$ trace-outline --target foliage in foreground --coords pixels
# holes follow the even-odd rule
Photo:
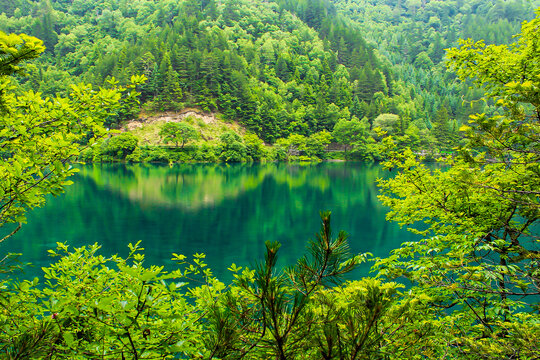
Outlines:
[[[341,231],[335,240],[331,236],[329,213],[323,213],[320,234],[310,243],[309,254],[300,259],[294,267],[280,271],[275,267],[279,243],[267,243],[265,259],[252,270],[231,266],[235,279],[232,285],[226,286],[214,278],[204,262],[204,255],[196,255],[190,263],[184,255],[174,254],[173,258],[179,265],[177,270],[165,272],[162,267],[145,267],[141,247],[130,245],[130,255],[125,259],[115,256],[107,258],[97,254],[98,245],[71,250],[61,243],[51,255],[60,257],[57,262],[44,270],[46,281],[42,284],[37,280],[18,283],[6,280],[0,283],[0,352],[12,359],[28,358],[32,359],[45,358],[155,359],[159,358],[250,359],[272,358],[285,359],[351,359],[384,357],[389,354],[410,356],[416,351],[407,345],[425,336],[425,331],[412,321],[422,315],[423,302],[413,297],[401,299],[398,284],[369,279],[344,283],[343,276],[365,259],[367,255],[351,256],[348,252],[347,235]]]
[[[108,88],[93,90],[91,86],[82,84],[71,87],[71,93],[66,97],[43,98],[40,93],[29,91],[15,94],[11,76],[23,73],[22,62],[37,57],[44,50],[43,43],[38,39],[24,35],[6,34],[0,33],[0,226],[12,223],[20,223],[15,232],[25,220],[25,211],[43,204],[45,194],[60,194],[65,185],[70,184],[66,179],[76,171],[71,165],[83,148],[91,146],[95,140],[106,133],[102,125],[106,118],[113,116],[119,108],[132,104],[138,94],[134,89],[135,85],[144,81],[144,77],[134,76],[130,85],[126,87],[118,87],[115,82],[111,81]]]
[[[321,230],[309,246],[308,253],[292,267],[280,271],[276,266],[279,243],[267,243],[265,258],[252,269],[231,265],[235,280],[227,286],[214,278],[204,262],[204,255],[196,254],[191,261],[181,254],[172,254],[179,267],[168,273],[161,267],[145,267],[143,249],[132,244],[127,259],[116,256],[107,258],[97,254],[98,245],[69,250],[63,243],[51,255],[59,258],[57,262],[44,269],[44,284],[39,280],[16,282],[7,279],[0,282],[0,352],[10,359],[162,359],[185,358],[212,359],[391,359],[453,358],[474,359],[496,358],[532,359],[538,351],[537,339],[540,333],[536,318],[524,313],[516,314],[504,321],[489,324],[495,329],[505,329],[494,335],[475,335],[483,324],[470,324],[470,316],[439,313],[436,306],[440,298],[437,292],[416,288],[401,293],[403,285],[371,278],[347,282],[342,278],[369,255],[351,256],[348,252],[347,235],[341,231],[334,240],[330,227],[330,213],[323,213]]]
[[[403,244],[391,257],[378,262],[379,273],[390,278],[403,275],[413,281],[415,289],[431,296],[434,309],[440,309],[438,316],[450,328],[453,339],[449,345],[462,352],[462,357],[475,352],[479,357],[494,359],[536,358],[540,351],[540,344],[535,336],[540,330],[539,312],[540,278],[539,224],[540,216],[540,76],[538,44],[540,40],[540,16],[533,21],[523,24],[521,37],[514,46],[487,46],[482,42],[463,41],[460,49],[450,49],[448,56],[459,77],[472,79],[486,88],[486,97],[501,106],[505,115],[491,116],[480,114],[471,117],[469,126],[463,126],[462,130],[467,136],[468,144],[452,159],[448,160],[447,169],[432,171],[416,159],[411,152],[394,152],[386,167],[399,170],[394,179],[380,182],[382,190],[381,201],[392,209],[388,217],[404,225],[422,222],[421,226],[412,225],[412,230],[427,237],[422,241]]]

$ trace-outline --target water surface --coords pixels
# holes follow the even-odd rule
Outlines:
[[[301,165],[282,164],[211,164],[149,165],[100,164],[83,166],[64,195],[49,198],[45,206],[30,212],[27,223],[14,237],[0,246],[0,252],[22,252],[23,260],[33,263],[37,269],[48,264],[47,250],[55,247],[56,242],[65,242],[75,247],[97,242],[103,246],[102,253],[127,255],[127,244],[141,240],[145,251],[147,264],[165,265],[168,269],[172,269],[171,253],[206,253],[207,261],[217,276],[227,281],[231,278],[226,269],[233,263],[244,267],[263,257],[265,240],[281,241],[280,265],[289,265],[302,255],[308,240],[313,239],[320,226],[319,211],[332,210],[332,227],[336,236],[339,229],[350,233],[350,245],[354,253],[370,252],[377,256],[385,256],[402,242],[411,240],[414,236],[395,225],[385,221],[386,210],[377,199],[376,178],[388,176],[379,165],[348,162]],[[369,266],[364,266],[355,276],[366,274]]]

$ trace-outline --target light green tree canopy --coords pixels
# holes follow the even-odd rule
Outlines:
[[[325,130],[313,134],[308,137],[302,149],[308,156],[313,157],[324,158],[325,154],[325,150],[330,143],[332,138],[332,134]]]
[[[298,155],[300,151],[304,149],[307,139],[305,136],[297,134],[292,134],[285,138],[281,138],[276,142],[276,146],[282,148],[288,156],[293,155]]]
[[[222,161],[229,162],[238,162],[245,161],[247,155],[248,149],[242,140],[241,136],[235,132],[231,130],[232,131],[227,131],[220,135],[220,153],[219,157]]]
[[[540,292],[540,116],[540,53],[537,48],[540,41],[540,11],[537,18],[523,25],[518,42],[512,46],[486,46],[481,42],[463,41],[460,48],[449,49],[448,56],[451,66],[462,80],[472,78],[487,89],[486,96],[502,106],[503,115],[491,116],[480,114],[471,116],[469,125],[462,127],[467,143],[445,169],[432,169],[415,159],[411,151],[393,153],[386,167],[399,170],[395,179],[380,181],[383,203],[391,208],[388,217],[424,236],[422,241],[403,244],[389,259],[378,261],[379,274],[405,275],[419,287],[414,290],[424,292],[441,311],[436,320],[457,331],[448,331],[447,346],[453,343],[458,353],[473,353],[482,358],[507,358],[519,353],[523,359],[538,353],[538,296]],[[530,307],[533,315],[522,312],[524,306]]]
[[[133,153],[138,145],[138,140],[133,134],[126,132],[110,138],[106,144],[105,153],[109,154],[118,159],[125,159],[129,155]]]
[[[399,115],[391,114],[379,114],[373,122],[373,128],[380,128],[382,131],[386,131],[388,135],[396,134],[400,129],[400,119]]]
[[[333,130],[332,135],[336,142],[345,146],[347,150],[355,146],[365,143],[366,139],[369,134],[369,124],[365,121],[361,121],[354,117],[350,120],[340,119],[335,125]]]
[[[263,140],[262,140],[255,134],[246,134],[243,138],[244,143],[247,149],[247,154],[254,160],[259,160],[265,155],[266,151]]]
[[[66,185],[71,183],[66,179],[77,171],[72,165],[82,148],[93,145],[96,138],[104,135],[103,121],[125,103],[136,99],[137,93],[134,89],[135,84],[141,83],[145,78],[134,76],[129,87],[118,87],[113,79],[109,83],[109,87],[103,87],[96,91],[89,85],[72,86],[69,97],[42,98],[39,93],[31,91],[14,94],[10,76],[23,73],[21,62],[37,57],[44,49],[41,42],[35,38],[24,35],[7,34],[0,32],[0,159],[0,227],[10,223],[20,223],[9,238],[26,220],[25,212],[44,203],[44,195],[61,193]]]
[[[0,31],[0,111],[4,113],[8,111],[6,107],[6,102],[14,96],[8,92],[12,89],[9,76],[16,75],[24,75],[24,69],[21,65],[22,62],[33,59],[39,56],[45,49],[41,40],[24,34],[18,35],[5,33]]]
[[[181,147],[183,148],[185,144],[189,141],[197,139],[199,135],[196,129],[192,125],[182,122],[166,122],[162,127],[159,133],[164,142],[168,143],[170,142],[174,142],[177,148],[179,143],[181,143]]]

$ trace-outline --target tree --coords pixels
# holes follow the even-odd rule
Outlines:
[[[359,120],[355,117],[350,120],[340,119],[335,125],[333,130],[332,135],[336,142],[345,146],[345,156],[347,156],[347,152],[353,147],[361,146],[366,143],[369,131],[369,125],[367,121],[363,122]]]
[[[126,157],[134,152],[137,148],[138,144],[138,140],[133,134],[126,132],[113,137],[106,143],[106,147],[104,151],[105,154],[108,154],[117,159],[126,159]]]
[[[173,68],[171,62],[170,55],[167,51],[164,55],[159,67],[159,70],[155,79],[155,91],[160,94],[157,97],[157,103],[161,109],[169,110],[178,108],[179,102],[183,96],[177,72]]]
[[[109,258],[96,254],[100,247],[96,245],[69,250],[66,244],[59,244],[57,249],[48,252],[59,260],[44,269],[46,283],[38,285],[37,278],[34,282],[27,281],[14,286],[3,279],[0,303],[5,310],[0,315],[0,351],[9,358],[42,359],[52,354],[59,359],[110,358],[142,359],[150,357],[171,358],[193,352],[197,343],[198,328],[196,306],[186,302],[183,283],[173,281],[185,275],[193,278],[196,272],[202,271],[204,267],[200,259],[196,259],[197,264],[191,263],[193,271],[179,269],[172,273],[165,273],[161,267],[153,266],[145,268],[139,244],[129,244],[130,253],[126,259],[115,256]],[[175,261],[186,264],[185,258],[175,254]],[[181,314],[186,321],[177,321],[176,314]]]
[[[416,14],[417,10],[422,6],[422,1],[420,0],[407,0],[405,5],[413,15]]]
[[[318,351],[314,337],[328,335],[322,328],[311,329],[324,323],[324,317],[320,324],[315,318],[320,316],[316,308],[310,308],[319,291],[333,284],[340,284],[343,280],[343,275],[349,272],[365,259],[367,255],[350,256],[347,241],[347,234],[343,231],[333,240],[330,225],[330,212],[321,213],[322,222],[321,230],[316,239],[310,242],[309,255],[299,259],[296,265],[283,272],[276,273],[276,265],[280,243],[266,241],[265,260],[257,265],[253,271],[243,271],[234,265],[232,269],[236,274],[235,286],[229,293],[219,298],[219,302],[207,301],[208,310],[206,312],[209,325],[205,330],[204,341],[210,358],[239,359],[273,358],[283,360],[297,358],[306,351]],[[318,299],[323,302],[322,296]]]
[[[45,49],[42,41],[34,37],[28,36],[24,34],[18,35],[5,33],[0,31],[0,111],[4,114],[9,111],[6,107],[6,102],[14,96],[9,93],[12,89],[9,76],[14,75],[24,75],[24,68],[19,65],[21,62],[37,58]]]
[[[288,136],[290,137],[278,139],[276,143],[277,147],[281,148],[285,152],[287,157],[292,156],[299,155],[301,151],[305,148],[307,140],[305,136],[297,134],[292,134]]]
[[[181,149],[189,141],[197,139],[199,135],[196,129],[192,125],[182,122],[166,122],[162,127],[159,133],[160,136],[165,143],[174,142],[176,147],[181,143]]]
[[[314,158],[319,158],[321,159],[325,157],[325,151],[327,147],[331,142],[332,136],[328,131],[324,130],[313,134],[308,137],[304,145],[301,149],[305,152],[307,156]]]
[[[31,91],[15,94],[11,83],[10,76],[23,73],[22,62],[37,57],[44,49],[41,41],[33,37],[23,35],[6,34],[0,31],[0,158],[0,227],[13,223],[18,223],[16,229],[0,241],[4,240],[15,233],[26,220],[25,211],[44,204],[46,194],[58,195],[70,182],[66,179],[77,171],[72,165],[82,149],[91,145],[107,132],[102,126],[103,121],[126,101],[133,102],[138,94],[133,87],[145,79],[141,77],[133,77],[130,87],[118,87],[112,82],[109,88],[101,88],[98,92],[89,85],[72,86],[69,97],[42,98],[39,93]]]
[[[425,237],[422,241],[406,243],[388,259],[379,261],[378,268],[381,274],[406,275],[416,286],[413,291],[423,292],[440,312],[433,321],[449,330],[441,334],[441,346],[463,357],[470,353],[482,359],[535,357],[540,350],[538,340],[540,330],[537,324],[540,292],[540,236],[539,232],[540,212],[540,53],[536,50],[540,40],[540,10],[534,20],[524,23],[518,42],[510,46],[486,46],[483,42],[461,41],[461,47],[448,50],[450,65],[462,80],[470,78],[486,88],[486,96],[500,106],[502,115],[477,114],[470,117],[469,125],[461,127],[467,142],[454,159],[449,159],[446,170],[432,170],[414,158],[412,151],[394,152],[386,166],[399,171],[394,179],[380,181],[383,203],[392,209],[388,216],[402,225],[423,222],[421,226],[412,225],[411,230]]]
[[[414,64],[417,68],[428,70],[432,69],[434,66],[433,62],[426,52],[422,51],[417,55],[415,59]]]
[[[246,145],[242,142],[242,138],[236,132],[232,131],[228,131],[223,133],[220,137],[220,142],[221,152],[219,156],[220,159],[226,162],[240,162],[246,159],[247,154],[247,150]]]
[[[397,134],[400,132],[400,119],[399,115],[391,114],[379,114],[373,122],[373,128],[379,128],[384,131],[386,131],[388,135]]]
[[[55,21],[53,13],[53,9],[49,0],[44,0],[39,3],[37,11],[39,17],[34,21],[32,34],[38,37],[43,40],[44,44],[48,49],[52,50],[55,46],[58,40],[58,35],[54,29],[55,25]]]
[[[442,150],[446,150],[452,148],[455,144],[456,146],[458,138],[451,128],[451,121],[447,110],[445,106],[441,106],[435,115],[432,121],[432,127],[431,132],[437,140],[439,146]]]
[[[261,160],[265,156],[266,150],[264,146],[264,142],[255,134],[245,134],[243,140],[247,151],[247,155],[254,160]]]
[[[289,68],[288,62],[285,56],[281,55],[280,55],[277,60],[275,67],[275,72],[277,77],[278,77],[283,81],[285,82],[290,81],[289,80],[291,76],[291,72]]]

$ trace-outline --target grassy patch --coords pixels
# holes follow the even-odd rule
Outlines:
[[[236,122],[232,122],[228,123],[224,122],[218,118],[217,116],[213,122],[206,122],[201,118],[189,116],[184,119],[173,119],[172,121],[186,122],[193,126],[200,135],[200,139],[195,143],[209,142],[214,143],[218,143],[220,137],[223,133],[231,130],[241,135],[241,136],[245,133],[245,129]],[[144,123],[136,122],[129,124],[131,129],[130,132],[139,139],[139,145],[164,145],[159,135],[160,129],[168,120],[159,120],[159,114],[154,117],[150,117]],[[125,128],[128,128],[127,123]]]

